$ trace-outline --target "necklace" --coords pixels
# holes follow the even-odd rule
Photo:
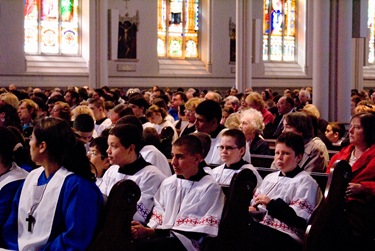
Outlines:
[[[26,219],[26,220],[28,223],[28,231],[31,232],[36,221],[35,217],[33,215],[35,211],[39,205],[44,195],[48,183],[46,184],[41,186],[37,186],[34,188],[33,195],[33,200],[35,201],[30,208],[29,213],[28,211],[28,216]]]

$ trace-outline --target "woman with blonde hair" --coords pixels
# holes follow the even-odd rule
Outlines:
[[[18,109],[19,101],[18,97],[12,93],[4,93],[0,94],[0,100],[7,103],[11,105],[16,109]]]
[[[266,125],[269,123],[273,123],[274,119],[274,118],[271,112],[269,112],[266,108],[266,104],[261,96],[262,95],[256,92],[252,92],[247,96],[245,101],[250,108],[253,108],[259,111],[262,115],[264,120],[264,124]]]
[[[196,122],[195,111],[196,108],[204,99],[196,97],[194,97],[190,99],[185,103],[185,110],[184,110],[186,118],[187,118],[188,122],[188,124],[183,128],[182,128],[179,136],[186,135],[191,133],[195,131],[195,120]]]
[[[95,122],[95,118],[93,112],[89,106],[87,105],[79,104],[81,105],[76,106],[72,111],[72,120],[74,121],[77,116],[81,114],[87,114],[91,116],[94,120]]]

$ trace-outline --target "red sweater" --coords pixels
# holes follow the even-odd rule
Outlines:
[[[352,176],[350,182],[353,183],[360,183],[364,188],[367,195],[371,196],[375,196],[375,144],[374,144],[362,154],[360,158],[352,165]],[[333,156],[330,161],[327,169],[327,173],[328,173],[333,164],[337,160],[344,160],[349,161],[350,156],[355,146],[351,144],[344,148],[338,153]]]

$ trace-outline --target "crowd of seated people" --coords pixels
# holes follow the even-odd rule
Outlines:
[[[59,88],[44,91],[38,88],[28,90],[3,88],[0,97],[0,132],[1,136],[0,153],[0,195],[0,208],[4,208],[1,218],[0,247],[10,249],[52,249],[58,247],[86,249],[94,238],[100,222],[101,212],[113,187],[122,180],[132,180],[140,188],[141,194],[133,220],[131,232],[139,251],[159,247],[164,250],[199,250],[208,236],[216,236],[225,199],[218,188],[230,185],[233,176],[244,169],[250,169],[258,179],[252,204],[269,212],[268,216],[254,224],[250,231],[255,237],[253,245],[260,247],[256,234],[265,235],[279,231],[273,224],[285,224],[291,228],[298,228],[298,233],[282,232],[278,241],[287,243],[297,250],[301,248],[302,235],[312,211],[319,204],[320,190],[310,178],[305,181],[313,188],[310,192],[317,195],[314,201],[308,196],[309,208],[306,212],[291,204],[292,188],[297,176],[307,176],[312,172],[329,173],[335,160],[344,159],[352,166],[353,175],[347,189],[346,210],[341,216],[346,225],[337,235],[337,243],[341,235],[351,239],[350,247],[373,245],[375,234],[374,176],[372,171],[375,117],[374,94],[352,91],[352,121],[327,121],[321,118],[318,108],[314,105],[311,88],[287,90],[280,94],[267,89],[260,91],[246,90],[243,94],[232,88],[223,93],[217,90],[201,91],[192,87],[185,92],[181,87],[174,92],[155,86],[147,90],[111,88],[105,87],[96,89],[71,87],[64,91]],[[272,183],[274,174],[263,181],[250,161],[252,155],[273,157],[273,163],[268,168],[280,170],[278,178],[284,181]],[[283,186],[290,180],[293,184],[285,190],[289,195],[270,192],[275,185]],[[281,155],[294,161],[287,163],[289,169],[285,170]],[[304,143],[299,149],[289,143],[291,139]],[[201,204],[206,197],[213,201],[211,208]],[[274,212],[279,206],[290,212],[284,215]],[[82,229],[89,218],[94,217],[87,230]],[[214,222],[210,228],[202,227],[207,220]],[[86,215],[80,210],[96,207]],[[46,200],[53,193],[57,194],[54,200]],[[93,195],[86,202],[86,193]],[[79,237],[81,233],[87,233],[84,239]],[[188,229],[187,223],[195,225]]]

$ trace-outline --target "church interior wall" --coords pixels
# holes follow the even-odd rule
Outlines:
[[[128,9],[125,9],[125,0],[108,0],[108,9],[118,9],[121,16],[128,12],[130,17],[139,12],[139,25],[137,35],[137,59],[128,61],[116,60],[110,60],[101,63],[108,64],[108,85],[118,87],[131,87],[138,86],[142,88],[150,87],[156,84],[161,86],[180,87],[215,88],[229,88],[235,85],[235,65],[229,63],[229,17],[235,23],[236,11],[236,0],[202,0],[201,7],[201,35],[200,58],[208,70],[206,75],[186,76],[172,75],[168,76],[159,74],[159,67],[156,49],[157,43],[156,25],[157,21],[157,0],[147,0],[127,1]],[[0,26],[0,54],[0,86],[7,86],[11,83],[21,86],[45,87],[52,86],[67,87],[71,85],[88,85],[90,78],[88,73],[90,65],[95,63],[98,57],[95,53],[95,42],[97,38],[92,36],[95,16],[97,11],[108,11],[94,9],[95,2],[90,0],[83,0],[82,9],[82,57],[87,65],[87,72],[78,73],[62,72],[49,73],[41,72],[30,73],[26,71],[25,56],[23,50],[23,0],[1,0],[0,5],[0,23],[5,25]],[[305,77],[293,77],[286,74],[282,76],[268,76],[254,71],[252,85],[253,89],[268,87],[272,88],[303,87],[312,85],[311,69],[312,47],[312,12],[311,1],[298,0],[298,6],[306,11],[307,15],[299,15],[300,24],[297,28],[299,33],[303,30],[307,31],[306,36],[298,36],[298,63],[305,71]],[[363,84],[364,88],[371,88],[374,84],[375,75],[365,74]],[[136,71],[118,71],[118,65],[133,65]],[[95,87],[99,87],[107,83],[97,83]],[[95,71],[89,74],[100,74]],[[207,28],[211,29],[207,35]],[[209,14],[208,8],[212,8]],[[95,31],[99,28],[94,26]]]

